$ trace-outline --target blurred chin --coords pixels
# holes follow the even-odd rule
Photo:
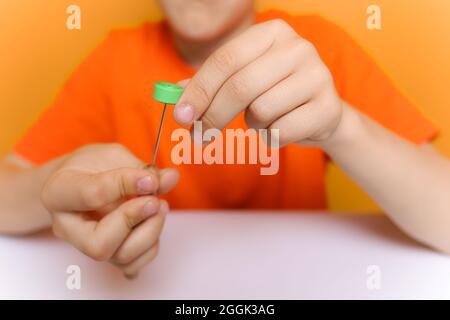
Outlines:
[[[180,28],[175,27],[175,30],[178,36],[187,40],[194,42],[206,42],[211,41],[218,38],[227,31],[225,28],[219,28],[215,29],[207,28],[192,28],[192,29],[180,27]]]
[[[230,29],[230,21],[234,19],[229,19],[222,21],[218,19],[214,20],[209,18],[197,17],[194,15],[190,17],[184,17],[183,21],[172,21],[172,27],[177,34],[179,36],[188,40],[198,42],[210,41],[220,37]]]
[[[252,4],[254,2],[247,0],[222,0],[223,2],[216,0],[200,1],[178,0],[178,2],[172,0],[172,2],[166,1],[160,1],[163,5],[163,9],[172,28],[178,36],[191,41],[200,42],[205,42],[217,39],[231,30],[245,16],[247,12],[253,9]]]

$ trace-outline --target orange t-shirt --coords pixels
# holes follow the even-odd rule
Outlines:
[[[37,165],[71,151],[85,144],[104,142],[118,142],[126,146],[138,157],[147,163],[151,157],[162,110],[162,105],[152,99],[152,85],[158,81],[176,82],[193,76],[195,71],[179,57],[169,36],[167,25],[163,22],[155,24],[148,23],[136,29],[115,31],[84,61],[67,82],[55,102],[16,145],[15,151]],[[326,207],[324,177],[327,158],[321,150],[291,145],[280,150],[279,173],[272,176],[261,176],[259,165],[178,165],[182,176],[179,185],[167,197],[173,208],[241,208],[322,209]],[[424,143],[433,137],[437,131],[392,84],[379,68],[349,36],[337,26],[316,16],[293,16],[277,11],[271,11],[258,15],[257,22],[277,18],[283,18],[302,36],[314,44],[322,58],[333,74],[337,90],[342,98],[395,133],[415,143]],[[158,157],[158,167],[172,167],[171,151],[176,142],[171,142],[170,133],[179,127],[170,115],[165,122]],[[242,114],[230,124],[231,128],[246,127]]]

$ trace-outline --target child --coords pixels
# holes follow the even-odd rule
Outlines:
[[[174,208],[238,208],[325,209],[324,171],[328,155],[376,200],[390,218],[412,237],[438,250],[450,253],[450,164],[427,144],[438,132],[397,90],[369,57],[338,27],[315,16],[297,17],[274,11],[255,15],[252,0],[195,1],[191,0],[159,0],[167,20],[157,24],[146,24],[140,28],[113,32],[81,65],[66,84],[55,103],[20,141],[12,154],[2,161],[0,183],[0,229],[7,234],[24,234],[51,226],[57,236],[66,240],[92,258],[113,263],[131,278],[158,253],[158,240],[169,205]],[[252,165],[181,165],[172,170],[170,133],[181,125],[190,127],[195,120],[200,120],[204,128],[261,128],[278,129],[281,146],[279,172],[271,176],[260,176],[259,167]],[[166,118],[158,159],[160,171],[145,169],[145,163],[149,162],[159,123],[162,105],[151,100],[151,86],[159,80],[177,82],[182,79],[186,90],[173,110],[173,117]],[[178,182],[180,172],[182,177],[174,190],[168,193]],[[161,201],[158,194],[166,194]]]

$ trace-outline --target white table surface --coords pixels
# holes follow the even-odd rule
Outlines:
[[[450,299],[450,257],[429,250],[408,239],[383,216],[340,215],[301,213],[212,212],[208,213],[174,212],[169,215],[161,241],[160,256],[134,281],[125,280],[116,269],[108,264],[92,261],[65,243],[54,238],[48,233],[24,238],[0,237],[0,298],[117,299],[328,299],[430,298]],[[78,265],[81,269],[81,290],[70,290],[66,288],[67,270],[68,265]],[[368,278],[367,268],[375,264],[380,270],[380,287],[377,291],[368,289],[366,282]]]

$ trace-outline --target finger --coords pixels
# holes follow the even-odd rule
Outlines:
[[[159,214],[155,215],[143,222],[133,230],[126,240],[122,244],[112,257],[112,261],[120,265],[125,265],[130,263],[150,249],[158,240],[162,231],[166,214],[168,213],[169,209],[167,202],[162,199],[160,206],[160,210]]]
[[[70,213],[59,213],[53,214],[53,228],[55,235],[66,240],[88,256],[101,261],[109,260],[133,229],[135,227],[142,222],[159,211],[159,201],[154,197],[146,196],[129,200],[112,212],[104,217],[99,221],[87,219],[87,215]]]
[[[249,127],[257,129],[267,128],[272,123],[279,118],[298,107],[310,101],[321,81],[319,77],[315,77],[313,72],[308,72],[306,69],[295,73],[277,84],[269,90],[265,92],[253,101],[245,111],[245,118]]]
[[[208,58],[186,87],[183,94],[174,109],[174,116],[176,121],[183,125],[190,124],[204,113],[212,101],[217,92],[226,80],[239,70],[265,53],[273,47],[289,38],[292,38],[296,36],[295,32],[285,23],[279,20],[274,20],[252,26],[246,31],[217,50]]]
[[[293,73],[299,62],[297,51],[293,46],[283,46],[283,48],[269,52],[251,63],[229,78],[223,85],[214,98],[209,107],[200,118],[202,122],[204,130],[215,128],[222,130],[229,123],[240,113],[246,109],[253,101],[266,92],[271,90],[272,87]]]
[[[162,170],[161,169],[159,177],[160,185],[158,190],[158,194],[165,194],[172,190],[177,184],[179,180],[180,176],[180,175],[179,171],[173,168],[167,168]]]
[[[159,252],[159,242],[158,242],[147,251],[139,257],[127,265],[121,266],[119,266],[126,277],[130,279],[134,279],[142,268],[155,259]]]
[[[320,123],[328,118],[327,112],[323,110],[323,108],[318,102],[312,102],[297,108],[278,119],[269,126],[269,131],[274,130],[272,129],[278,130],[278,143],[280,147],[284,146],[288,144],[303,141],[301,140],[311,139],[320,134],[320,128],[323,127]]]
[[[159,182],[158,175],[151,171],[145,169],[131,168],[121,168],[93,174],[80,173],[75,171],[64,171],[49,180],[42,193],[42,200],[47,209],[54,212],[86,211],[90,211],[102,208],[109,204],[128,196],[154,194],[159,187]]]
[[[108,214],[116,209],[121,205],[127,201],[127,199],[123,198],[125,199],[121,199],[109,204],[102,208],[95,211],[95,215],[96,213],[100,218]]]

